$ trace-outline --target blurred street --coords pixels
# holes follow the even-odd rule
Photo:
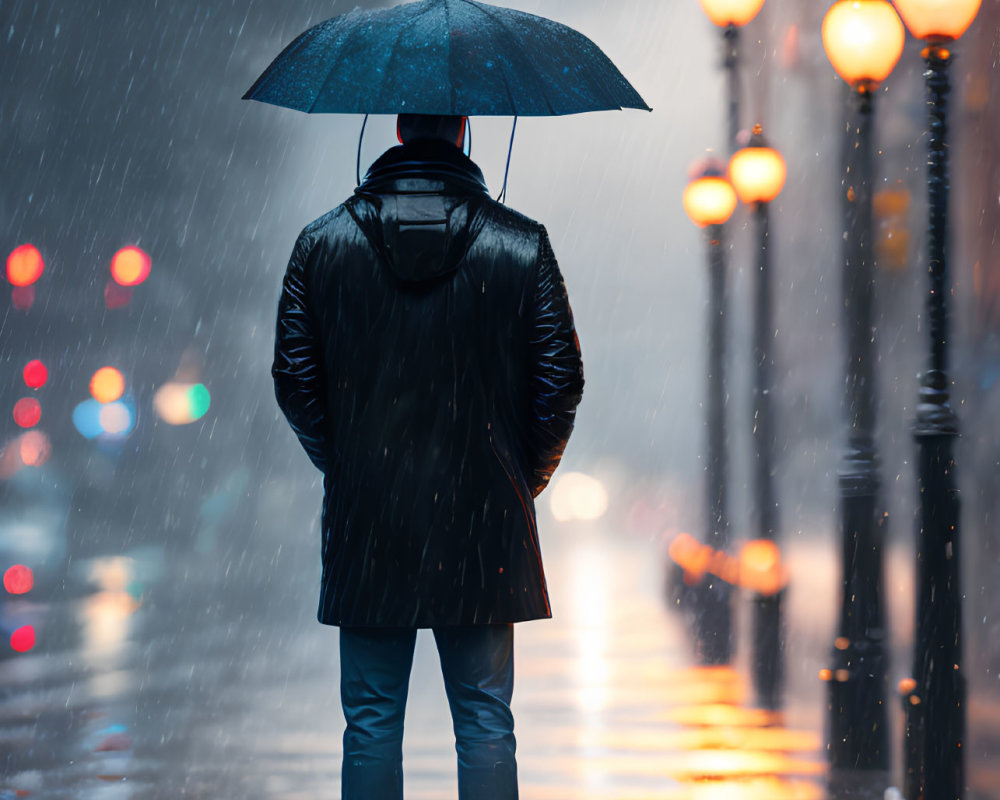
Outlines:
[[[317,798],[338,796],[341,726],[337,694],[336,632],[311,620],[312,585],[304,579],[298,592],[270,592],[294,602],[255,602],[240,610],[219,589],[215,558],[187,561],[179,575],[168,552],[158,569],[155,549],[146,546],[124,556],[91,558],[68,582],[65,591],[33,590],[39,640],[34,650],[0,663],[0,737],[8,754],[0,796],[93,797]],[[771,714],[751,709],[745,680],[736,669],[693,667],[680,617],[665,611],[661,588],[663,570],[656,545],[587,525],[555,527],[546,552],[555,619],[516,627],[516,717],[523,798],[696,798],[726,787],[727,797],[817,798],[823,766],[815,709],[797,709],[786,730]],[[407,797],[455,797],[453,739],[432,639],[421,636],[413,671],[405,747]],[[251,581],[264,594],[276,581],[290,580],[289,565],[278,559],[270,576],[237,571],[232,582]]]
[[[23,598],[7,598],[4,615],[33,620],[38,639],[30,653],[6,652],[0,664],[0,737],[5,755],[0,781],[0,798],[336,798],[339,792],[340,734],[336,630],[315,623],[312,531],[289,531],[281,542],[279,520],[262,520],[267,536],[249,535],[238,558],[227,557],[225,541],[199,545],[196,559],[182,548],[142,541],[123,553],[67,558],[65,577],[50,569]],[[791,585],[787,636],[787,706],[782,714],[755,709],[747,675],[747,608],[737,603],[741,644],[734,667],[697,667],[683,619],[664,603],[665,542],[621,524],[598,522],[559,523],[548,517],[542,537],[555,618],[516,626],[516,717],[522,797],[532,800],[607,798],[812,800],[827,797],[822,733],[825,691],[817,676],[828,653],[836,587],[833,553],[809,540],[787,547],[787,564],[800,581]],[[407,798],[455,798],[454,752],[448,712],[432,638],[418,637],[404,744]],[[1000,731],[983,698],[975,698],[970,715],[980,744],[969,751],[977,798],[999,798],[983,731]],[[889,553],[889,611],[900,624],[893,649],[894,675],[905,670],[906,611],[912,594],[902,551]],[[289,486],[271,483],[270,491],[297,500]],[[282,507],[271,497],[266,505],[278,517]]]

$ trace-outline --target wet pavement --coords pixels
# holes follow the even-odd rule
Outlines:
[[[0,661],[0,800],[17,797],[124,799],[129,798],[336,798],[339,794],[340,733],[336,631],[314,622],[317,567],[307,535],[281,542],[266,519],[228,552],[219,541],[189,547],[148,541],[118,554],[72,559],[61,574],[42,575],[30,593],[6,601],[4,617],[34,620],[37,645],[27,653],[6,652]],[[659,537],[630,535],[600,523],[559,524],[549,521],[541,527],[554,619],[517,625],[515,711],[521,793],[525,799],[806,800],[827,796],[822,739],[823,693],[817,677],[832,629],[832,610],[818,601],[832,586],[825,573],[791,596],[787,710],[779,714],[754,708],[742,651],[733,668],[694,665],[683,620],[663,602],[664,549]],[[457,796],[449,713],[431,638],[418,636],[404,744],[406,797],[416,800]],[[804,571],[823,553],[813,546],[788,549],[791,567]]]

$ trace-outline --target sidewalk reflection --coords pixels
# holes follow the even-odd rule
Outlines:
[[[825,766],[819,758],[821,743],[815,732],[790,730],[784,726],[782,713],[742,706],[737,699],[742,695],[742,677],[729,667],[694,667],[669,676],[668,680],[697,687],[713,686],[719,693],[728,695],[727,700],[683,705],[665,712],[665,719],[682,725],[681,730],[661,736],[660,745],[671,753],[663,761],[664,771],[687,786],[677,793],[678,798],[769,798],[773,800],[802,800],[822,797],[820,786],[812,780],[824,774]]]

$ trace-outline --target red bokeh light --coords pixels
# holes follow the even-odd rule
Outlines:
[[[48,375],[48,370],[42,361],[35,359],[28,362],[24,368],[23,373],[24,380],[27,386],[31,388],[40,388],[46,383]]]
[[[32,397],[27,397],[19,399],[14,407],[13,413],[13,417],[17,425],[23,428],[31,428],[39,422],[41,415],[41,407],[39,401]]]
[[[141,284],[148,277],[151,266],[151,259],[143,250],[134,246],[128,246],[118,251],[113,257],[111,263],[111,273],[114,280],[122,286],[133,286]]]
[[[26,311],[32,307],[35,297],[35,292],[33,284],[28,286],[15,286],[12,291],[11,296],[12,303],[16,309]]]
[[[7,569],[3,577],[3,584],[5,589],[12,594],[24,594],[32,589],[34,580],[32,571],[29,567],[18,564]]]
[[[104,291],[104,297],[107,308],[112,309],[122,307],[128,304],[132,297],[132,288],[127,286],[122,286],[113,280],[109,280]]]
[[[32,244],[24,244],[14,249],[7,258],[6,264],[7,280],[15,286],[24,287],[33,284],[41,275],[44,269],[44,262],[39,251]]]
[[[35,644],[35,632],[33,626],[27,625],[14,631],[10,638],[11,647],[18,652],[26,652],[32,649]]]

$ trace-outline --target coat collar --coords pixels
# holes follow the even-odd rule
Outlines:
[[[371,166],[361,184],[355,191],[359,194],[410,193],[438,192],[446,194],[466,194],[489,193],[482,174],[478,166],[455,146],[446,142],[433,140],[418,140],[413,142],[391,148],[380,156]]]

